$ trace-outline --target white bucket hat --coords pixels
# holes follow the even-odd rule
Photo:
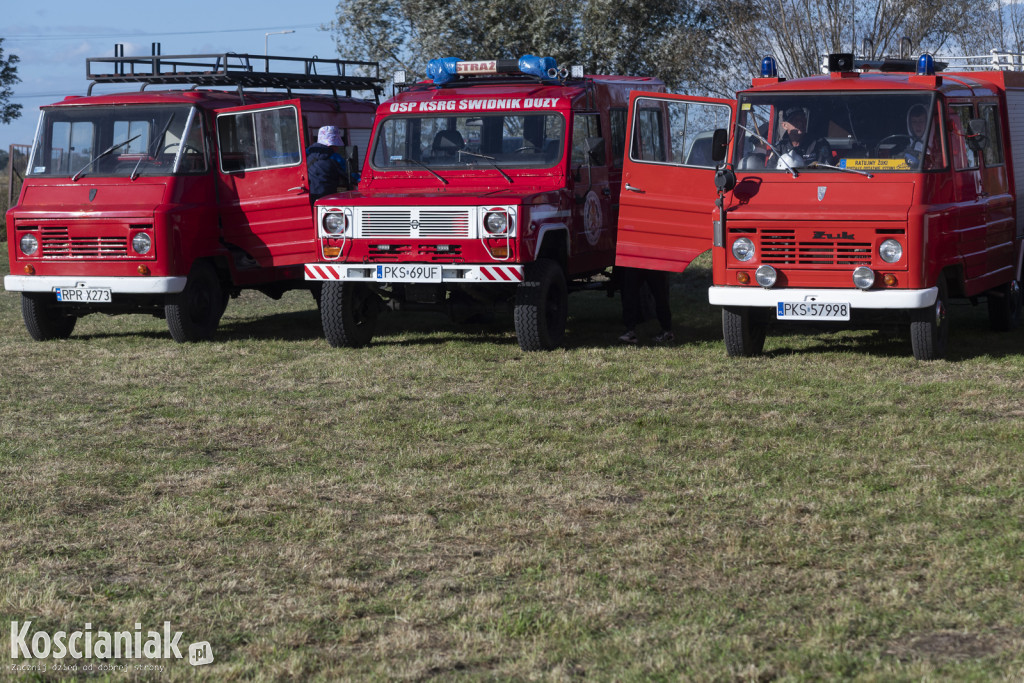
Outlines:
[[[334,126],[322,126],[318,132],[318,143],[329,146],[344,146],[344,137],[342,131],[338,128]]]

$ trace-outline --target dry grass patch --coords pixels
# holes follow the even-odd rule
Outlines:
[[[957,309],[950,362],[915,363],[904,340],[867,331],[770,337],[766,359],[729,360],[721,347],[717,315],[702,298],[708,268],[700,263],[673,288],[682,333],[673,347],[620,348],[617,302],[587,293],[574,298],[569,349],[547,354],[520,353],[509,325],[456,326],[428,316],[392,316],[372,348],[346,352],[326,347],[309,296],[295,293],[277,302],[248,294],[231,303],[217,343],[179,346],[169,340],[161,321],[138,317],[84,319],[70,341],[29,343],[14,294],[0,294],[0,579],[0,621],[32,619],[51,632],[92,623],[96,629],[170,620],[190,640],[210,640],[217,662],[198,673],[215,680],[308,678],[325,680],[530,678],[550,680],[1013,679],[1024,663],[1019,588],[1024,578],[1020,466],[1023,335],[983,332],[984,310]],[[191,679],[196,672],[180,661],[164,672],[167,679]]]

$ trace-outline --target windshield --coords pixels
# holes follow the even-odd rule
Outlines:
[[[50,177],[126,177],[202,173],[208,169],[200,117],[192,108],[184,106],[82,106],[78,107],[61,107],[44,110],[33,146],[28,175]]]
[[[565,123],[562,114],[497,113],[484,115],[456,116],[393,117],[384,120],[378,128],[372,160],[373,167],[382,170],[407,169],[411,166],[426,165],[433,169],[462,168],[469,166],[513,168],[551,168],[561,159],[565,145]]]
[[[919,171],[944,166],[937,127],[934,123],[934,97],[932,93],[890,93],[762,93],[741,95],[734,150],[734,164],[738,171],[770,171],[789,172],[793,169],[822,170],[824,165],[859,171]]]

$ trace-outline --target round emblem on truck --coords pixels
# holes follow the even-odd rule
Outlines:
[[[599,199],[596,192],[590,191],[587,195],[583,211],[584,229],[587,240],[590,245],[596,247],[599,241],[603,228],[603,215]]]

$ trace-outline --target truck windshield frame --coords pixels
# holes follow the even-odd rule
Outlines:
[[[459,169],[476,168],[493,170],[495,166],[508,169],[544,169],[556,167],[562,160],[565,148],[566,122],[563,113],[552,111],[506,111],[448,116],[443,115],[387,117],[378,123],[371,160],[372,167],[377,171],[410,170],[409,162],[426,165],[431,169]]]
[[[738,173],[791,173],[790,167],[806,172],[829,172],[827,166],[877,173],[915,173],[942,169],[947,166],[940,126],[936,114],[936,94],[931,91],[891,91],[840,91],[806,92],[779,91],[741,94],[739,98],[733,152],[733,163]]]
[[[197,115],[195,107],[184,105],[99,105],[56,107],[44,109],[40,117],[26,175],[33,177],[69,178],[84,169],[80,176],[136,178],[142,176],[194,175],[206,173],[209,168],[208,153],[204,140],[202,117]],[[102,152],[113,147],[115,151],[99,158]]]

